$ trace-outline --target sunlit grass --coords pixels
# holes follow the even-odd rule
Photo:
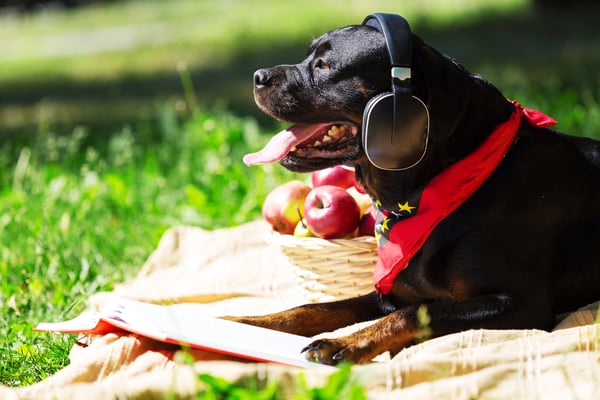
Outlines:
[[[86,131],[80,127],[68,135],[58,135],[50,131],[40,131],[36,141],[27,147],[15,148],[9,145],[0,150],[0,234],[3,244],[0,254],[0,312],[3,316],[0,331],[5,341],[0,341],[0,383],[15,385],[31,383],[64,366],[70,341],[60,336],[34,334],[31,329],[37,322],[71,317],[83,309],[87,298],[93,293],[111,289],[112,285],[133,275],[151,252],[162,234],[169,226],[189,224],[211,229],[239,224],[260,217],[260,205],[268,190],[291,175],[279,167],[246,168],[241,161],[242,155],[264,143],[265,137],[260,136],[255,122],[222,112],[213,113],[197,112],[181,122],[172,109],[164,109],[160,114],[156,135],[158,142],[146,141],[143,134],[125,129],[113,135],[104,148],[87,145]]]

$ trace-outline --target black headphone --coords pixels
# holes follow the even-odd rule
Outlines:
[[[376,13],[366,17],[362,24],[371,26],[383,33],[390,56],[391,68],[392,92],[381,93],[369,100],[363,114],[362,139],[364,149],[370,162],[378,168],[386,170],[404,170],[416,166],[423,158],[426,152],[429,134],[429,112],[423,101],[412,95],[411,84],[411,68],[412,44],[410,27],[405,19],[399,15]]]

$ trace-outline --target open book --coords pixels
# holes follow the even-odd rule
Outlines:
[[[108,302],[101,312],[87,312],[72,320],[54,323],[40,323],[33,329],[38,331],[91,334],[103,334],[117,330],[124,330],[156,340],[231,355],[256,361],[263,361],[308,368],[327,367],[307,360],[300,351],[314,339],[217,318],[193,314],[174,307],[158,305],[120,298],[115,298]]]

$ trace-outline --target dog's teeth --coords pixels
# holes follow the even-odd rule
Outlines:
[[[290,152],[294,152],[297,151],[297,147],[295,146],[293,146],[290,150]]]
[[[328,135],[324,135],[322,139],[323,143],[331,142],[334,139],[330,136]]]
[[[314,146],[318,147],[322,145],[322,142],[320,141],[315,141],[314,144]]]
[[[340,134],[338,126],[335,125],[331,127],[328,132],[328,135],[332,137],[336,137]]]

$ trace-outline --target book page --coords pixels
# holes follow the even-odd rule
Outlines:
[[[190,313],[189,310],[178,309],[176,305],[172,306],[163,306],[123,299],[116,299],[103,310],[103,317],[111,321],[115,325],[134,332],[174,343],[186,344],[190,346],[261,361],[270,361],[290,365],[306,367],[326,367],[306,360],[301,352],[304,347],[311,343],[313,339],[212,317]]]
[[[92,312],[85,312],[73,319],[66,321],[52,323],[46,322],[39,323],[33,330],[37,331],[71,333],[83,333],[95,331],[99,324],[100,320],[100,313]]]

